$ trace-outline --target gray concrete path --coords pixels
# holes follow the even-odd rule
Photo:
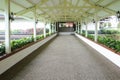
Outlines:
[[[120,68],[119,68],[112,63],[101,55],[92,49],[90,49],[87,47],[79,40],[74,36],[70,35],[72,36],[59,36],[42,51],[38,50],[37,53],[41,53],[39,55],[25,66],[24,67],[13,79],[10,80],[120,80]]]

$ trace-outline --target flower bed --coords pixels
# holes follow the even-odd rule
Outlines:
[[[15,52],[13,52],[9,54],[4,57],[0,58],[0,74],[1,74],[10,68],[17,63],[22,60],[27,56],[31,54],[35,54],[33,52],[37,49],[41,47],[43,47],[41,46],[45,44],[57,36],[57,34],[54,34],[41,40],[39,40],[35,42],[30,43],[23,47],[23,49],[21,49],[18,51],[14,53]]]
[[[11,51],[13,52],[18,49],[27,45],[33,42],[34,42],[34,40],[33,35],[32,37],[28,37],[19,39],[17,40],[13,40],[10,42],[11,46]],[[0,55],[1,57],[5,55],[6,55],[5,50],[5,44],[4,43],[0,45]],[[39,35],[35,38],[38,40],[40,40],[44,39],[44,35],[42,34],[43,35]],[[49,34],[48,32],[46,35],[47,37],[51,35]]]
[[[98,43],[102,44],[109,48],[111,48],[113,50],[117,53],[119,53],[120,51],[120,41],[118,40],[113,39],[108,37],[104,37],[98,36]],[[92,40],[94,40],[94,36],[90,34],[88,34],[87,38],[88,38]],[[84,34],[81,35],[84,36]]]

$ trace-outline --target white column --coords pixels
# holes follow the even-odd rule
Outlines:
[[[54,28],[55,26],[55,31],[54,31],[56,34],[56,23],[55,21]]]
[[[34,29],[33,27],[34,33],[33,32],[34,38],[34,43],[36,40],[36,32],[37,34],[36,30],[36,26],[37,24],[35,19],[34,24]]]
[[[97,14],[95,14],[95,32],[94,41],[97,42],[98,32],[98,28],[97,30],[98,26],[98,23]]]
[[[51,23],[50,27],[51,25],[51,35],[53,32],[53,23]]]
[[[82,18],[81,21],[81,27],[80,32],[82,35]]]
[[[5,52],[7,53],[11,53],[11,49],[10,40],[10,22],[9,18],[10,14],[10,0],[5,0],[5,27],[6,25],[5,32]]]
[[[76,33],[78,30],[78,25],[76,21]]]
[[[86,20],[85,29],[86,27],[85,33],[85,37],[89,36],[88,35],[88,28],[87,30],[88,24]]]
[[[55,24],[53,23],[52,28],[53,34],[55,31]]]
[[[46,22],[44,25],[44,30],[43,28],[44,32],[43,30],[44,34],[44,39],[46,36],[46,24],[47,26]]]
[[[78,21],[78,34],[80,31],[80,26]]]
[[[49,34],[51,34],[51,24],[49,24]]]
[[[36,14],[36,10],[35,8],[34,15],[35,16],[34,23],[34,29],[33,27],[34,33],[33,32],[34,37],[34,43],[36,40],[36,32],[37,34],[36,27],[37,23]]]

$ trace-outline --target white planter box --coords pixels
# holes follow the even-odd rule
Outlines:
[[[99,53],[106,57],[108,59],[112,62],[119,67],[120,67],[120,56],[113,52],[99,45],[92,41],[91,41],[88,39],[84,37],[79,35],[76,33],[74,34],[84,42],[94,49]]]
[[[55,34],[51,36],[46,38],[43,40],[39,42],[35,43],[35,44],[20,51],[16,53],[11,56],[7,57],[7,58],[2,60],[1,62],[0,60],[0,74],[1,74],[10,68],[17,63],[30,54],[41,46],[45,44],[47,42],[56,36],[58,34]]]

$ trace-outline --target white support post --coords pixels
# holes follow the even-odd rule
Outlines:
[[[37,31],[36,30],[37,21],[36,16],[36,10],[35,8],[34,14],[35,18],[34,21],[34,25],[33,32],[34,30],[33,36],[34,34],[33,38],[34,36],[34,42],[36,42]]]
[[[51,35],[53,33],[52,26],[52,22],[50,25],[51,31]]]
[[[36,29],[36,24],[37,26],[36,21],[35,19],[34,24],[34,29],[33,27],[34,33],[33,32],[34,36],[34,43],[36,40],[37,33],[36,35],[37,32]]]
[[[44,38],[46,38],[46,25],[48,24],[45,23],[44,27],[43,31],[44,29],[43,33],[44,31]]]
[[[49,33],[51,36],[51,24],[49,24]]]
[[[81,27],[80,32],[82,35],[82,18],[81,21]]]
[[[78,34],[80,31],[80,25],[78,21]]]
[[[88,25],[87,20],[85,26],[86,26],[85,29],[86,27],[85,33],[85,37],[89,36],[88,35],[88,28],[87,30]]]
[[[56,21],[54,25],[55,29],[54,27],[55,30],[54,31],[56,34]]]
[[[55,24],[53,22],[52,30],[54,34],[55,31]]]
[[[11,53],[11,49],[10,38],[10,18],[9,20],[10,14],[10,0],[5,0],[5,27],[6,25],[5,32],[5,51],[7,54]]]
[[[76,21],[76,33],[78,30],[78,25]]]
[[[97,14],[95,14],[95,32],[94,41],[97,42],[98,34],[98,23]]]

